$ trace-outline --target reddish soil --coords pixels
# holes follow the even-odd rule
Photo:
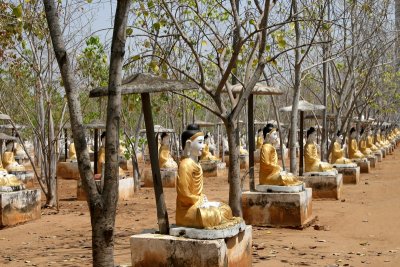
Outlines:
[[[393,155],[389,155],[368,174],[361,174],[361,182],[357,185],[345,185],[341,200],[334,201],[326,200],[313,201],[313,214],[319,218],[315,225],[302,230],[253,227],[253,266],[260,266],[392,266],[400,266],[400,149],[396,149]],[[0,266],[91,266],[91,243],[90,220],[86,202],[76,201],[76,181],[60,180],[60,212],[43,208],[42,219],[0,230]],[[115,262],[119,265],[130,265],[130,255],[129,236],[139,233],[146,229],[157,227],[154,193],[151,188],[142,188],[133,201],[119,202],[116,221],[115,238]],[[228,187],[226,178],[218,177],[205,179],[205,192],[210,200],[228,201]],[[166,202],[171,223],[175,222],[175,188],[165,188]]]

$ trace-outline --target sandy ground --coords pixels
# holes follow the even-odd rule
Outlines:
[[[400,265],[400,147],[393,155],[389,155],[368,174],[361,174],[361,182],[357,185],[345,185],[341,200],[333,201],[313,201],[313,215],[318,217],[317,225],[324,230],[316,230],[313,226],[302,230],[253,227],[253,266],[391,266],[396,267]],[[91,243],[90,220],[86,202],[76,201],[76,181],[60,180],[61,193],[60,212],[47,209],[42,210],[42,219],[0,230],[0,266],[91,266]],[[145,229],[157,228],[154,194],[151,188],[142,188],[132,201],[120,202],[118,206],[115,235],[115,262],[119,265],[130,265],[129,236],[139,233]],[[226,178],[218,177],[205,179],[205,192],[210,200],[228,202],[228,187]],[[175,189],[165,188],[166,202],[171,223],[175,222]]]

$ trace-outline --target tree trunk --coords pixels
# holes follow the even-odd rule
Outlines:
[[[395,19],[396,39],[396,43],[395,48],[396,46],[395,63],[396,63],[395,70],[397,73],[400,72],[400,0],[395,0]],[[400,80],[399,75],[396,75],[396,83],[397,91],[399,94],[400,90]]]
[[[230,184],[229,189],[229,204],[232,210],[234,216],[242,217],[241,200],[242,193],[241,188],[240,172],[239,151],[239,130],[238,125],[234,122],[228,119],[227,121],[224,121],[226,129],[229,147],[229,159],[230,163],[229,165],[228,180]]]
[[[52,145],[47,146],[48,156],[48,165],[47,182],[47,186],[48,190],[46,198],[46,206],[53,207],[57,204],[57,198],[56,175],[56,146]],[[54,124],[52,115],[51,108],[49,108],[48,115],[48,144],[55,144]]]

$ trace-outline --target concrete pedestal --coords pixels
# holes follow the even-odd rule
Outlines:
[[[240,155],[239,158],[240,169],[248,169],[249,167],[249,155]],[[225,155],[224,158],[224,162],[225,162],[227,167],[229,167],[230,163],[230,159],[228,155]]]
[[[316,173],[304,173],[304,177],[299,177],[305,184],[306,187],[312,188],[312,195],[313,199],[333,199],[337,200],[340,199],[342,189],[343,185],[343,179],[342,174],[330,175],[324,175]]]
[[[132,267],[163,266],[186,267],[186,266],[197,267],[215,267],[238,266],[252,266],[252,226],[246,226],[245,230],[232,237],[223,239],[207,240],[194,239],[156,234],[144,234],[134,235],[130,237]]]
[[[371,168],[375,168],[376,166],[377,158],[374,154],[373,156],[371,155],[367,157],[368,161],[370,162],[370,166]]]
[[[26,187],[27,188],[33,188],[34,184],[34,172],[32,171],[9,171],[9,174],[12,174],[16,176],[19,180],[23,182],[23,183]]]
[[[288,150],[285,146],[283,149],[283,158],[286,159],[288,158]],[[276,151],[278,156],[278,160],[279,160],[283,159],[281,157],[282,153],[281,155],[281,151],[280,147],[275,149],[277,150]]]
[[[257,149],[254,153],[254,161],[255,163],[259,163],[260,161],[260,149]]]
[[[358,164],[356,165],[360,167],[360,173],[369,173],[370,171],[370,163],[367,159],[367,161],[356,161],[354,162]]]
[[[1,205],[0,216],[0,228],[7,226],[17,225],[17,224],[37,219],[39,219],[41,215],[41,189],[28,189],[24,190],[10,192],[0,192],[0,201]]]
[[[176,184],[176,180],[178,175],[178,170],[176,169],[160,169],[161,179],[163,187],[167,187],[174,188]],[[143,172],[143,177],[144,187],[153,187],[153,177],[152,173],[151,168],[145,168]]]
[[[343,177],[343,183],[346,184],[358,184],[360,179],[360,167],[356,166],[357,167],[351,166],[345,166],[348,164],[332,164]]]
[[[118,200],[120,201],[133,199],[134,195],[134,181],[133,177],[129,177],[127,178],[121,179],[119,180],[119,184],[118,191],[119,189],[118,196]],[[81,180],[80,178],[77,182],[77,200],[82,201],[86,201],[87,197],[86,193],[84,190]],[[99,188],[100,186],[101,180],[96,180],[96,184]]]
[[[383,155],[382,154],[381,150],[378,150],[374,152],[375,157],[376,155],[377,161],[378,162],[382,162]]]
[[[216,161],[201,161],[200,164],[202,168],[204,177],[214,177],[221,176],[225,174],[226,166],[226,164],[222,162]]]
[[[384,159],[386,156],[386,149],[385,148],[381,148],[382,156]]]
[[[255,192],[245,191],[242,195],[242,203],[243,217],[246,223],[249,224],[258,226],[289,227],[302,228],[308,225],[312,219],[312,189],[307,187],[304,191],[296,193],[277,193]]]
[[[58,177],[61,179],[65,179],[69,180],[70,179],[75,180],[79,180],[80,178],[80,176],[77,162],[58,162],[57,164],[56,173],[57,177]]]

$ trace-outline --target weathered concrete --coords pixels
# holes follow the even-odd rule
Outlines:
[[[172,236],[189,238],[196,239],[210,240],[221,239],[229,238],[235,236],[246,229],[246,225],[243,220],[242,222],[230,227],[222,229],[201,229],[185,227],[173,225],[170,229],[170,235]]]
[[[218,161],[200,161],[200,164],[202,168],[204,177],[212,177],[221,176],[226,174],[226,163],[225,163]]]
[[[303,228],[312,218],[312,189],[307,187],[304,191],[296,193],[275,193],[253,192],[247,191],[242,193],[242,203],[243,217],[246,223],[249,224],[259,226],[286,227],[292,227]]]
[[[7,226],[17,225],[17,224],[37,219],[39,219],[41,215],[41,189],[28,189],[24,190],[11,192],[0,192],[0,202],[1,206],[0,213],[0,228]]]
[[[381,148],[382,156],[384,159],[386,156],[386,149],[385,148]]]
[[[161,179],[163,187],[167,187],[174,188],[176,184],[176,180],[178,175],[178,170],[176,169],[160,169]],[[153,179],[152,172],[150,167],[146,167],[143,171],[142,178],[144,183],[143,187],[153,187]]]
[[[367,160],[358,160],[360,161],[356,161],[354,162],[358,164],[356,165],[360,167],[360,173],[369,173],[370,171],[370,162]]]
[[[341,194],[343,186],[343,178],[342,174],[330,175],[320,175],[313,173],[304,173],[304,177],[299,177],[299,179],[305,182],[306,187],[312,188],[312,195],[313,199],[336,199],[336,200],[340,199]]]
[[[56,173],[57,177],[58,177],[61,179],[66,179],[79,180],[80,178],[80,176],[77,162],[58,162],[57,164]]]
[[[346,184],[358,184],[360,179],[360,167],[356,166],[355,167],[351,165],[347,164],[334,164],[333,166],[337,169],[340,174],[342,174],[343,178],[343,183]],[[345,166],[348,165],[350,166]]]
[[[118,191],[119,189],[118,196],[118,200],[120,201],[133,199],[134,195],[134,181],[133,177],[126,177],[128,178],[121,179],[119,180]],[[77,200],[82,201],[86,201],[87,197],[86,193],[84,190],[81,180],[80,178],[77,182]],[[96,184],[99,188],[100,186],[101,180],[96,180]]]
[[[382,151],[380,150],[378,150],[374,152],[374,154],[377,158],[378,163],[379,162],[382,162],[383,154],[382,156]]]
[[[188,266],[195,267],[218,267],[235,266],[239,267],[252,265],[252,226],[246,226],[246,229],[233,237],[224,239],[208,240],[202,240],[171,236],[172,235],[148,234],[143,234],[135,235],[130,237],[132,266],[135,267],[160,266],[165,266],[184,267]]]
[[[256,191],[261,192],[270,193],[268,192],[283,193],[294,193],[301,192],[305,190],[305,186],[303,182],[302,184],[298,185],[288,186],[266,185],[256,185]]]
[[[377,158],[374,154],[373,156],[371,155],[367,157],[368,161],[370,162],[370,166],[371,168],[375,168],[376,166]]]

